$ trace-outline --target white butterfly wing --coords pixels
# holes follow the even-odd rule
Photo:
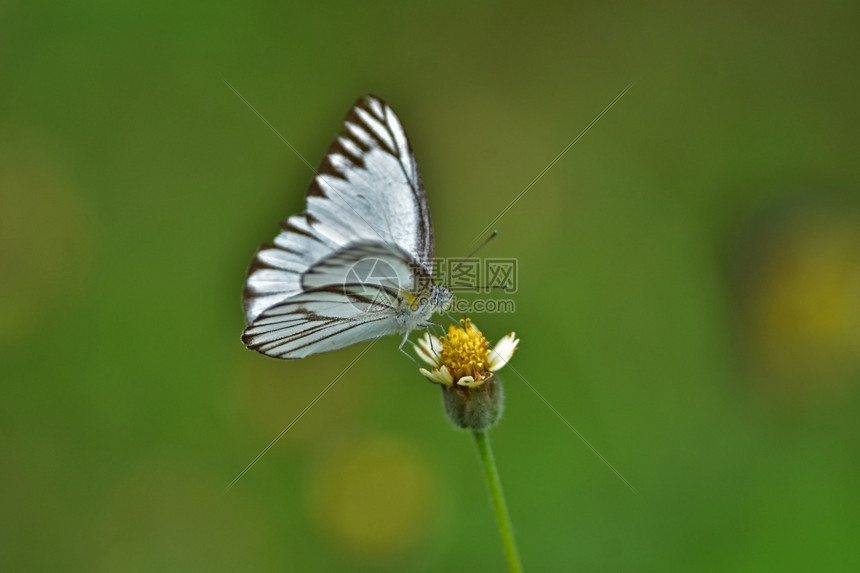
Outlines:
[[[388,335],[397,332],[397,325],[393,311],[383,305],[385,301],[393,302],[393,298],[382,290],[372,297],[368,296],[368,288],[356,293],[344,288],[331,290],[319,289],[298,294],[266,310],[244,331],[243,341],[248,347],[270,356],[282,359],[298,359],[313,354],[335,350],[363,341]]]
[[[302,274],[301,285],[303,290],[323,288],[333,285],[359,284],[379,286],[396,292],[404,290],[417,294],[427,277],[422,267],[413,261],[408,254],[379,241],[362,241],[353,243],[314,264]]]
[[[248,347],[275,358],[293,359],[341,348],[365,340],[395,333],[402,329],[397,319],[397,311],[404,305],[403,295],[404,284],[417,281],[412,274],[415,267],[406,253],[391,250],[386,244],[375,242],[363,242],[353,244],[327,257],[310,268],[303,276],[303,291],[265,310],[250,323],[243,335],[243,340]]]
[[[261,246],[256,253],[249,269],[243,296],[246,324],[250,323],[266,309],[302,291],[301,284],[301,274],[319,260],[332,253],[335,247],[323,242],[310,230],[305,214],[290,217],[281,224],[282,231],[275,239],[274,243]]]
[[[259,248],[249,271],[244,296],[246,322],[250,324],[268,308],[302,292],[302,275],[311,266],[353,242],[378,242],[405,253],[429,274],[432,270],[433,248],[434,244],[432,224],[421,177],[405,131],[391,108],[380,98],[368,96],[356,103],[347,116],[344,127],[330,148],[309,188],[305,213],[291,217],[282,224],[282,230],[273,243]]]

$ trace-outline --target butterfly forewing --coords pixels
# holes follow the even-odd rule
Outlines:
[[[259,249],[250,267],[244,295],[245,320],[250,325],[269,308],[302,293],[305,289],[325,286],[322,279],[303,279],[303,272],[352,243],[380,243],[389,247],[390,251],[403,253],[428,275],[432,272],[433,246],[432,224],[421,177],[405,131],[391,108],[378,97],[369,96],[356,103],[347,116],[344,128],[331,146],[309,188],[306,213],[288,218],[274,242]]]

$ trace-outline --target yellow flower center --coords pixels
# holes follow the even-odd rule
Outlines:
[[[488,370],[489,348],[489,342],[485,339],[480,331],[472,325],[469,319],[461,319],[462,327],[450,325],[448,335],[441,338],[441,351],[440,362],[447,367],[455,382],[464,376],[470,376],[477,380],[481,380]]]

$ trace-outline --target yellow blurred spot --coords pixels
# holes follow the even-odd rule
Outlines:
[[[794,213],[771,227],[764,240],[752,246],[759,254],[747,295],[751,350],[754,368],[768,386],[790,396],[805,397],[844,385],[860,373],[860,216],[857,212],[818,207]]]
[[[768,296],[762,301],[761,314],[762,325],[772,338],[765,342],[774,345],[823,345],[846,351],[858,348],[858,303],[860,299],[860,251],[856,236],[852,236],[848,229],[821,229],[820,234],[797,238],[787,245],[788,251],[776,261],[768,279]]]
[[[337,543],[353,553],[373,557],[383,557],[398,553],[412,544],[429,529],[432,512],[434,479],[419,450],[407,442],[389,437],[383,436],[363,440],[337,451],[317,468],[311,486],[312,513],[323,529]]]
[[[31,332],[60,305],[64,304],[81,292],[82,280],[92,268],[94,246],[92,221],[81,197],[62,174],[57,160],[46,146],[28,142],[28,137],[24,136],[14,143],[0,140],[0,278],[0,342],[21,338]]]

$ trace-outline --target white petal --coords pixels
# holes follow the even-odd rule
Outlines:
[[[490,371],[496,371],[502,368],[511,358],[520,340],[515,338],[515,333],[512,332],[501,339],[489,353],[488,367]]]
[[[420,345],[416,344],[412,346],[416,354],[424,361],[432,366],[438,366],[438,362],[431,356],[426,353]]]
[[[457,381],[457,386],[466,386],[470,388],[476,388],[487,381],[485,380],[476,380],[470,376],[464,376]]]
[[[448,386],[452,386],[453,379],[445,366],[440,369],[435,369],[431,372],[423,368],[418,369],[420,373],[432,381],[441,384]]]
[[[441,350],[441,343],[438,338],[426,332],[425,332],[423,337],[418,339],[418,344],[414,346],[416,352],[424,361],[433,366],[439,366],[439,353]]]

